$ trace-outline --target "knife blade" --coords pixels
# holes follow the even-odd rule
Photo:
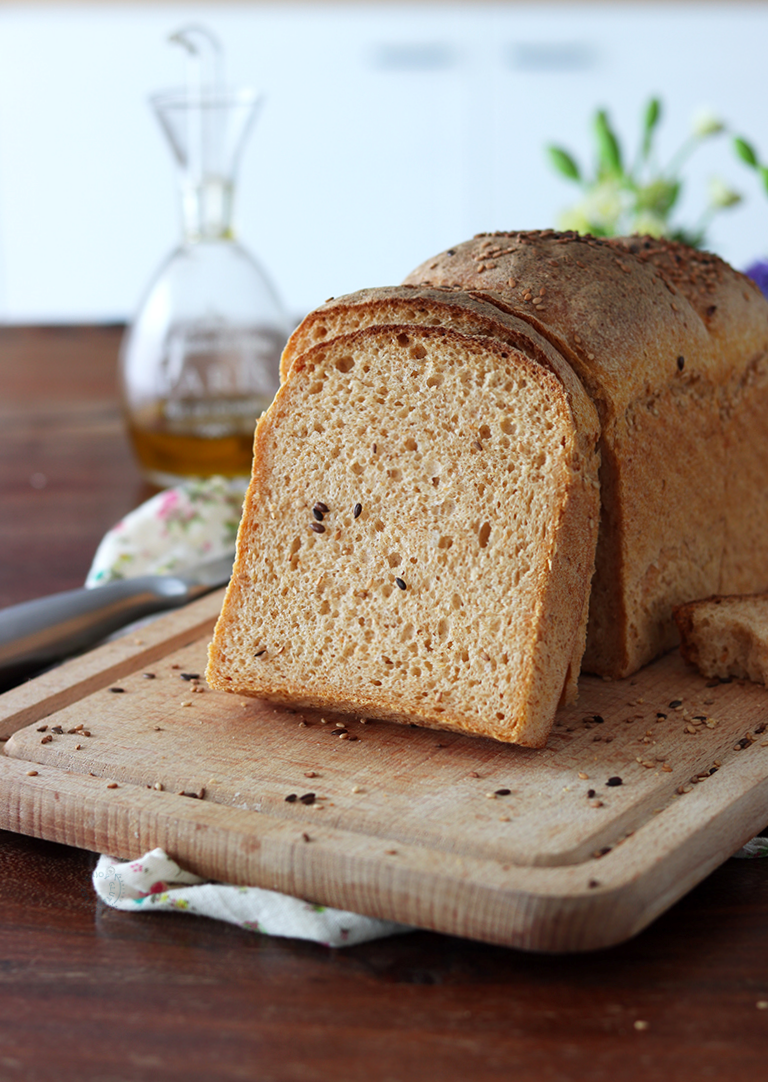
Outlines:
[[[176,575],[148,575],[125,579],[88,589],[83,588],[39,598],[0,610],[0,681],[4,685],[92,646],[121,628],[141,618],[169,609],[177,608],[227,582],[231,575],[234,552],[201,564]]]

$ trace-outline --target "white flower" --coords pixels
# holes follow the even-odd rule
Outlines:
[[[712,177],[709,181],[709,197],[710,205],[714,207],[725,208],[736,205],[741,202],[742,198],[741,194],[729,188],[721,178],[717,177]]]
[[[700,138],[705,138],[721,133],[725,128],[724,123],[710,111],[706,109],[700,109],[694,116],[692,123],[692,131],[694,135]]]

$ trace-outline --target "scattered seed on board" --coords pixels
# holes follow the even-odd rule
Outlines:
[[[29,776],[31,777],[38,776],[38,771],[36,770],[30,770],[26,772],[28,777]]]
[[[108,690],[113,693],[124,693],[125,689],[121,687],[112,687]]]
[[[612,776],[607,780],[606,785],[610,787],[615,787],[624,784],[621,778],[617,776]]]
[[[52,742],[53,738],[50,734],[46,734],[41,740],[40,743],[44,745],[49,743]]]
[[[119,788],[118,783],[113,782],[109,783],[105,786],[109,789],[115,789]]]
[[[195,681],[200,679],[199,673],[180,673],[179,675],[182,680],[187,681]]]

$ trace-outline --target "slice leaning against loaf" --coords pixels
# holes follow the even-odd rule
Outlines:
[[[611,677],[627,676],[677,642],[672,606],[720,591],[768,589],[768,562],[759,556],[768,523],[768,488],[762,463],[768,454],[768,429],[763,420],[768,404],[768,304],[753,284],[715,256],[651,238],[607,241],[571,233],[543,232],[482,234],[425,262],[406,279],[407,284],[465,289],[533,325],[571,365],[598,409],[601,423],[601,518],[584,669]]]
[[[675,609],[674,617],[680,632],[682,656],[706,677],[723,679],[733,676],[768,685],[768,594],[734,596],[717,596],[683,605]]]
[[[301,353],[256,431],[252,482],[244,506],[234,572],[209,653],[208,681],[214,687],[286,703],[327,708],[472,733],[536,747],[545,744],[561,696],[583,648],[585,607],[591,578],[599,508],[596,413],[576,379],[566,376],[569,386],[549,367],[495,339],[464,335],[442,327],[370,327]]]
[[[526,322],[503,310],[498,298],[493,302],[457,290],[410,286],[367,288],[352,294],[332,299],[306,317],[291,337],[284,351],[281,364],[287,374],[297,356],[315,344],[326,343],[340,334],[353,332],[371,326],[411,324],[438,326],[468,334],[495,338],[552,370],[557,376],[571,398],[576,419],[585,423],[585,432],[592,432],[594,423],[594,410],[585,415],[585,394],[571,367],[546,339]],[[565,702],[575,702],[585,641],[589,601],[587,597],[582,634],[575,645],[573,661],[564,695]]]

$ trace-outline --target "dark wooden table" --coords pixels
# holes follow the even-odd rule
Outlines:
[[[0,831],[0,1080],[106,1082],[142,1080],[320,1082],[368,1079],[383,1082],[510,1082],[591,1082],[685,1078],[755,1082],[768,1076],[768,1008],[768,945],[768,861],[731,860],[635,940],[615,949],[582,956],[536,956],[420,931],[340,951],[298,941],[266,938],[204,919],[170,914],[132,915],[111,910],[96,902],[90,883],[94,855]],[[81,584],[101,534],[147,494],[125,440],[115,393],[115,365],[120,328],[0,328],[0,605]]]

